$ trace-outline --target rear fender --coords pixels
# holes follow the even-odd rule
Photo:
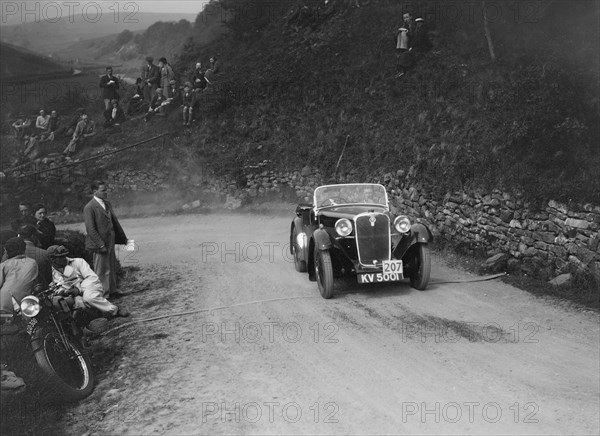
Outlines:
[[[411,230],[409,234],[403,238],[394,250],[393,255],[395,259],[401,259],[411,246],[418,243],[428,243],[433,242],[433,236],[430,230],[424,225],[419,223],[416,223],[411,226]]]

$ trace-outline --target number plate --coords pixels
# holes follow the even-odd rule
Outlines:
[[[398,273],[402,275],[403,273],[403,265],[402,260],[386,260],[384,261],[383,262],[383,268],[382,272],[385,273],[389,274]]]
[[[389,273],[377,272],[379,273],[374,273],[358,274],[357,277],[358,283],[377,283],[398,281],[403,279],[403,275],[401,272]]]

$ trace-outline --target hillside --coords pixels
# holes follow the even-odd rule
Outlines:
[[[234,174],[267,158],[283,169],[311,165],[332,176],[348,136],[339,172],[353,170],[365,176],[374,172],[412,169],[424,183],[443,193],[455,189],[504,189],[520,192],[535,202],[555,198],[567,201],[600,202],[599,103],[599,66],[598,2],[564,1],[548,2],[544,8],[511,10],[511,1],[495,2],[505,15],[487,22],[497,58],[492,62],[485,36],[481,3],[455,2],[460,9],[473,12],[444,19],[443,3],[432,1],[410,2],[410,13],[427,17],[433,46],[404,78],[395,78],[395,32],[407,7],[392,1],[368,2],[361,8],[350,7],[354,2],[332,0],[325,5],[319,2],[298,2],[294,8],[282,8],[263,20],[246,19],[253,14],[236,16],[234,11],[268,7],[263,2],[221,1],[234,15],[228,22],[231,35],[206,46],[188,46],[176,66],[182,70],[218,52],[229,80],[220,91],[207,96],[209,113],[218,119],[208,120],[187,143],[219,170]]]
[[[68,72],[70,69],[51,60],[22,48],[14,46],[10,44],[0,43],[0,57],[3,61],[0,65],[0,76],[2,79],[15,78],[21,78],[24,76],[47,75],[63,72]]]
[[[19,23],[15,21],[17,16],[9,16],[11,24],[1,26],[1,37],[2,41],[18,45],[43,54],[55,54],[77,42],[104,37],[110,35],[115,35],[127,30],[134,32],[144,30],[159,21],[168,22],[173,22],[185,19],[193,22],[195,15],[175,12],[166,14],[162,13],[154,13],[132,12],[131,5],[136,5],[130,2],[127,11],[121,10],[116,16],[113,10],[105,11],[97,17],[89,18],[80,13],[72,16],[65,16],[57,20],[51,19]]]

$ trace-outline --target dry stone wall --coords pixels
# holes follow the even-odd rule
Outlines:
[[[518,271],[544,279],[548,279],[561,274],[588,271],[600,279],[600,206],[589,204],[566,204],[550,201],[542,207],[535,208],[517,195],[495,190],[490,193],[456,192],[434,197],[431,190],[419,185],[414,176],[414,171],[400,170],[396,173],[386,173],[370,181],[385,184],[393,207],[397,213],[405,213],[427,224],[436,235],[463,247],[468,253],[485,255],[488,259],[484,266],[490,271]],[[297,201],[310,201],[315,187],[328,181],[321,174],[306,167],[301,170],[284,172],[269,171],[264,169],[246,174],[246,186],[235,194],[241,201],[231,203],[233,195],[230,191],[228,198],[231,204],[241,204],[249,199],[288,192]],[[337,177],[337,182],[358,182],[357,177],[352,173]]]

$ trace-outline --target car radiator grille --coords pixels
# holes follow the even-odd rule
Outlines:
[[[356,230],[356,239],[360,264],[369,265],[373,265],[374,261],[380,262],[390,259],[390,222],[389,218],[386,214],[374,213],[359,216],[355,218]]]

